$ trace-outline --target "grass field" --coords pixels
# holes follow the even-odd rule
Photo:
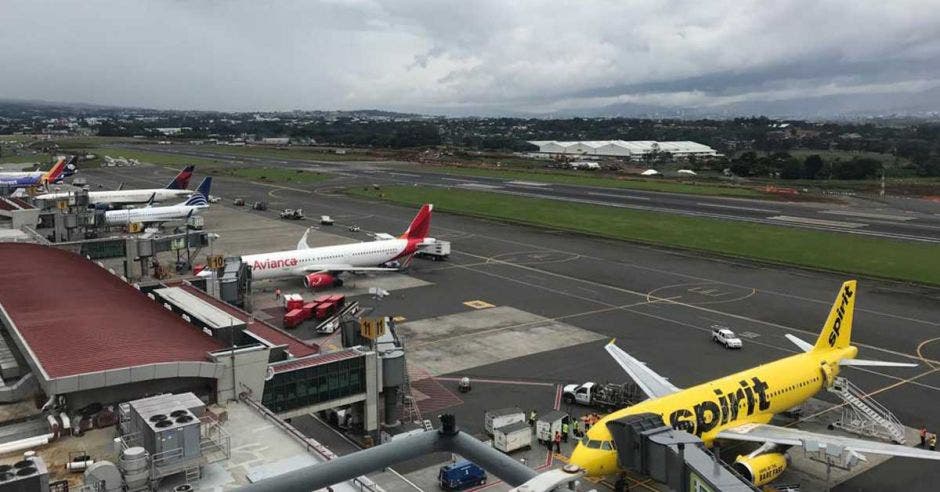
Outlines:
[[[120,158],[135,159],[145,163],[176,168],[180,168],[191,163],[199,168],[213,168],[226,166],[227,160],[200,158],[158,153],[133,149],[105,147],[83,147],[77,150],[96,155],[96,159],[82,162],[82,166],[100,166],[104,161],[103,157],[107,155],[113,158]]]
[[[308,171],[278,168],[258,167],[251,167],[249,168],[217,168],[210,171],[213,175],[222,175],[236,177],[254,181],[288,184],[308,184],[320,182],[331,178],[331,175]]]
[[[701,195],[758,198],[766,198],[772,196],[755,189],[740,187],[679,182],[668,180],[621,179],[614,177],[607,177],[587,175],[570,171],[560,171],[550,172],[507,170],[461,167],[435,167],[426,169],[433,172],[456,175],[495,177],[505,179],[590,186]]]
[[[544,199],[523,198],[484,192],[437,188],[394,186],[379,190],[356,188],[346,190],[353,195],[387,200],[411,206],[431,202],[439,210],[518,223],[541,226],[605,237],[714,253],[790,265],[929,284],[940,285],[940,262],[936,261],[940,251],[938,246],[768,225],[735,222],[555,201]]]

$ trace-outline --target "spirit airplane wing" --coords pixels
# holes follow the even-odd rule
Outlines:
[[[668,379],[658,374],[651,369],[644,363],[631,356],[622,350],[615,343],[614,339],[604,347],[607,351],[614,359],[634,381],[649,398],[656,398],[678,392],[680,389],[667,380]]]
[[[717,434],[717,438],[724,439],[765,443],[770,442],[780,445],[791,446],[802,446],[808,444],[815,444],[823,449],[831,447],[835,447],[862,453],[940,460],[940,453],[919,448],[862,439],[816,433],[796,429],[765,424],[746,424],[721,431]]]

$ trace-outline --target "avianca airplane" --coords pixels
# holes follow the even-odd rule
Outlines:
[[[12,172],[5,176],[0,174],[0,186],[4,185],[11,188],[24,188],[45,185],[59,182],[66,176],[74,173],[74,164],[72,164],[72,159],[60,158],[51,168],[50,170],[45,172],[40,171],[20,173],[22,172]],[[72,171],[68,172],[69,166],[71,166]]]
[[[176,205],[155,207],[151,206],[139,208],[104,211],[107,225],[125,225],[131,223],[155,223],[186,219],[192,215],[198,215],[209,208],[208,198],[210,191],[212,177],[205,177],[196,190],[185,202]]]
[[[384,266],[390,262],[409,257],[419,250],[434,243],[435,239],[428,237],[433,204],[424,204],[404,233],[397,238],[341,245],[311,248],[307,243],[308,228],[294,250],[242,256],[242,261],[252,268],[252,279],[259,280],[288,277],[302,277],[305,286],[310,289],[342,285],[342,280],[338,278],[339,273],[351,271],[394,271],[398,269]]]
[[[821,333],[814,345],[789,334],[785,336],[805,352],[686,389],[680,389],[611,342],[605,347],[609,353],[648,396],[648,400],[608,415],[591,427],[572,453],[570,462],[579,465],[591,476],[601,476],[618,472],[617,454],[607,423],[630,415],[651,414],[661,417],[665,425],[697,435],[709,446],[715,439],[763,443],[759,448],[750,454],[738,456],[733,466],[757,486],[775,480],[787,466],[785,451],[806,441],[818,442],[823,446],[837,446],[855,453],[866,453],[940,460],[940,452],[868,440],[821,434],[768,424],[773,416],[799,405],[833,383],[842,366],[877,366],[912,367],[917,365],[855,359],[858,349],[850,343],[856,294],[856,280],[845,282],[837,296]]]
[[[185,198],[189,197],[193,192],[187,189],[195,167],[191,165],[182,169],[168,184],[165,188],[153,189],[120,190],[108,191],[92,191],[88,193],[90,205],[119,205],[140,204]],[[65,192],[40,194],[36,198],[40,199],[51,200],[68,198],[71,193]]]

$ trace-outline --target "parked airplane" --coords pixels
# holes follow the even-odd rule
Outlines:
[[[407,229],[400,237],[359,243],[311,248],[307,243],[308,229],[301,238],[295,250],[242,256],[242,261],[251,267],[253,279],[258,280],[288,277],[303,277],[304,286],[311,289],[342,285],[342,280],[337,277],[344,272],[371,271],[394,271],[398,269],[384,265],[409,257],[419,250],[434,243],[435,239],[428,237],[433,204],[424,204]]]
[[[90,191],[88,195],[90,205],[118,205],[143,204],[152,201],[156,202],[189,197],[193,192],[187,188],[195,167],[191,165],[182,169],[165,188],[153,189],[120,190],[104,191]],[[37,195],[37,199],[52,200],[69,198],[70,192],[56,192]]]
[[[842,366],[869,366],[913,367],[917,364],[898,363],[855,359],[858,349],[850,343],[856,293],[856,280],[844,282],[821,333],[814,345],[789,334],[785,336],[805,352],[686,389],[681,389],[617,347],[613,340],[605,348],[647,395],[649,399],[606,416],[590,428],[572,453],[570,462],[581,466],[588,475],[601,476],[618,472],[617,451],[606,423],[629,416],[644,414],[661,418],[665,424],[698,436],[708,445],[717,439],[763,443],[756,451],[737,457],[733,467],[758,486],[776,479],[787,467],[786,450],[803,442],[815,442],[824,447],[840,447],[863,459],[860,453],[866,453],[940,460],[940,452],[861,439],[816,433],[768,424],[774,415],[798,406],[826,387],[832,385]]]
[[[131,223],[156,223],[186,219],[191,216],[200,214],[209,207],[207,198],[209,194],[211,185],[211,177],[205,177],[197,189],[185,202],[176,205],[155,207],[151,206],[140,208],[105,211],[105,220],[108,225],[123,225]]]
[[[59,182],[65,177],[75,173],[73,158],[60,158],[48,171],[16,172],[0,173],[0,186],[5,186],[11,188],[25,188],[46,185]]]

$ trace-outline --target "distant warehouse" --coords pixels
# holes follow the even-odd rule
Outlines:
[[[580,156],[619,157],[637,160],[641,160],[651,155],[667,153],[677,158],[700,157],[715,157],[719,155],[717,151],[706,145],[690,141],[672,141],[666,142],[642,141],[604,140],[602,141],[529,141],[529,143],[538,147],[538,153],[547,154],[554,156]]]

